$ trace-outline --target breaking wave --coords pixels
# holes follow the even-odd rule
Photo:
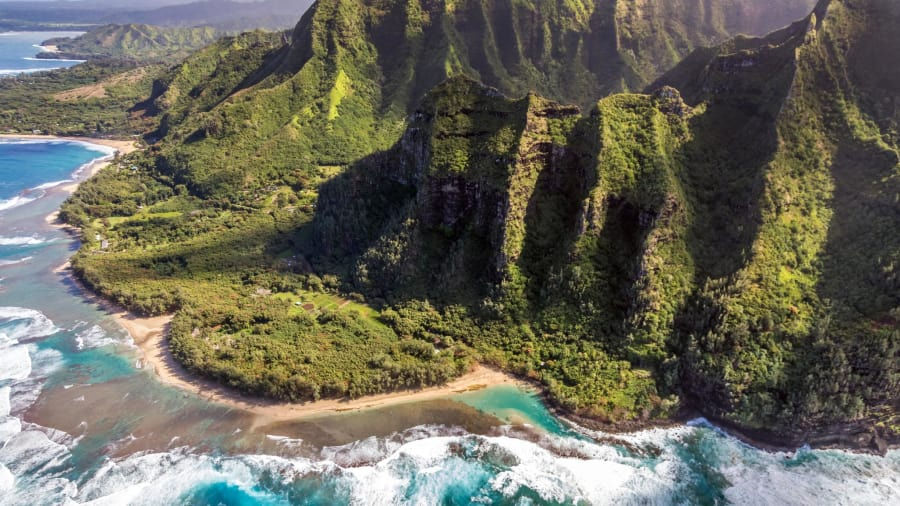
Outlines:
[[[39,197],[35,196],[28,196],[18,195],[8,199],[0,200],[0,211],[4,211],[18,207],[19,207],[35,200]]]
[[[32,236],[26,236],[6,237],[0,236],[0,246],[35,246],[52,242],[45,238],[40,237],[36,235]]]
[[[123,344],[124,342],[118,339],[109,336],[105,330],[98,325],[94,325],[87,329],[77,333],[75,337],[76,348],[80,350],[96,348],[118,344]]]
[[[900,496],[900,451],[891,451],[885,458],[838,451],[763,452],[738,441],[700,419],[685,426],[614,435],[584,431],[581,437],[530,432],[527,437],[512,428],[502,428],[489,435],[474,435],[454,426],[422,425],[383,437],[370,437],[343,445],[313,449],[301,439],[272,433],[265,438],[284,450],[306,449],[304,458],[269,455],[223,455],[188,447],[137,453],[121,458],[104,458],[85,469],[78,448],[84,441],[64,433],[24,422],[18,417],[38,397],[44,380],[62,363],[59,351],[39,348],[32,340],[55,334],[61,330],[39,310],[17,307],[0,307],[0,505],[63,504],[119,505],[194,504],[356,504],[705,504],[895,504]],[[82,324],[73,331],[79,348],[99,347],[114,342],[99,325]]]
[[[66,447],[40,431],[18,432],[0,452],[0,460],[17,476],[25,469],[47,473],[45,480],[16,481],[14,505],[36,500],[73,504],[287,504],[300,499],[315,504],[533,504],[537,503],[646,504],[711,503],[764,504],[781,503],[804,504],[840,503],[886,504],[897,498],[900,453],[894,452],[883,458],[832,451],[801,451],[791,454],[759,452],[705,427],[654,431],[640,436],[656,447],[653,454],[636,453],[588,441],[554,441],[555,436],[536,442],[505,436],[477,436],[438,426],[425,426],[384,438],[372,438],[346,446],[326,449],[319,458],[288,458],[265,455],[217,456],[197,453],[185,447],[166,452],[143,453],[105,462],[76,486],[49,470],[67,467],[70,456]],[[705,464],[690,458],[690,452],[703,452],[713,459]],[[576,451],[575,455],[559,452],[560,445]],[[338,454],[350,464],[332,458]]]

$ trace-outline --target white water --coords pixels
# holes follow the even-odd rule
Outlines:
[[[36,196],[32,197],[28,197],[20,195],[18,195],[8,199],[4,200],[0,200],[0,211],[3,211],[19,207],[35,200],[39,197]]]
[[[352,504],[432,504],[459,492],[476,502],[530,498],[542,502],[587,502],[593,504],[669,504],[679,497],[692,497],[698,478],[697,463],[684,456],[685,449],[693,448],[723,478],[722,492],[728,501],[740,504],[890,504],[900,496],[900,453],[894,452],[883,458],[832,451],[801,450],[795,454],[762,452],[704,426],[657,429],[621,436],[622,440],[642,450],[635,454],[612,446],[574,437],[546,435],[534,442],[510,436],[475,436],[462,430],[440,426],[420,426],[386,437],[371,437],[345,445],[322,448],[317,458],[288,458],[265,455],[212,456],[185,447],[163,452],[133,454],[123,459],[108,459],[100,468],[75,483],[59,470],[71,467],[71,449],[80,441],[67,435],[32,425],[23,426],[10,402],[10,394],[40,391],[39,378],[46,377],[60,362],[59,353],[37,352],[18,340],[51,335],[60,329],[42,313],[24,308],[1,307],[0,316],[5,333],[0,352],[0,378],[13,383],[0,387],[0,490],[4,491],[0,504],[170,504],[182,501],[200,488],[226,482],[259,503],[276,504],[284,502],[292,486],[314,476]],[[109,336],[96,324],[78,331],[83,347],[106,344]],[[302,446],[301,440],[272,433],[266,438],[283,446]],[[263,478],[274,481],[265,492],[257,487]]]
[[[75,335],[76,348],[79,350],[90,349],[119,344],[126,344],[133,345],[129,337],[128,342],[109,336],[105,330],[98,325],[94,325],[89,328],[79,332]]]
[[[32,236],[28,236],[6,237],[0,236],[0,246],[33,246],[47,243],[50,240],[35,235]]]

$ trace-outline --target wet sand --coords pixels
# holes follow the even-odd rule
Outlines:
[[[181,366],[170,353],[166,337],[172,316],[141,317],[120,308],[94,294],[73,277],[87,297],[103,307],[119,325],[127,331],[142,353],[143,366],[152,370],[160,382],[194,393],[211,401],[255,415],[258,425],[323,415],[377,408],[407,403],[440,399],[455,394],[500,385],[512,385],[533,390],[531,385],[498,370],[478,365],[466,374],[442,386],[372,395],[354,399],[331,399],[301,403],[284,403],[241,394],[219,384],[200,377]],[[113,147],[123,154],[132,152],[138,148],[134,142],[102,139],[32,135],[0,135],[0,138],[7,138],[80,141]],[[62,191],[73,192],[82,181],[90,178],[109,164],[109,159],[103,159],[91,164],[79,181],[58,187]],[[56,226],[67,227],[58,222],[58,210],[46,217],[47,223]],[[68,271],[69,262],[55,269],[58,273]]]
[[[143,319],[125,311],[113,312],[113,317],[130,335],[143,354],[143,365],[152,369],[159,381],[197,394],[209,400],[257,415],[259,425],[314,416],[377,408],[406,403],[439,399],[455,394],[500,385],[511,385],[532,389],[530,385],[498,370],[478,365],[466,374],[442,386],[372,395],[354,399],[330,399],[300,403],[287,403],[246,396],[189,372],[174,359],[170,352],[165,337],[172,316],[161,316]]]

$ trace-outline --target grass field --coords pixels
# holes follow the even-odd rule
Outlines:
[[[378,319],[380,313],[370,306],[331,294],[301,290],[296,292],[288,293],[277,293],[272,295],[274,299],[289,301],[292,305],[292,313],[296,314],[302,312],[316,314],[326,311],[334,311],[358,314],[363,320],[379,326],[383,325]]]

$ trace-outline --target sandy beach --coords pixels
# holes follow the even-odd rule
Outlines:
[[[138,148],[136,141],[132,140],[122,140],[87,137],[59,136],[48,135],[26,134],[0,134],[0,139],[22,139],[45,140],[60,140],[89,143],[113,148],[117,150],[120,154],[125,155],[136,151]]]
[[[199,395],[215,402],[256,415],[259,424],[380,407],[447,397],[454,394],[499,385],[513,385],[523,388],[533,389],[531,385],[501,371],[480,365],[476,366],[466,374],[442,386],[367,396],[356,399],[331,399],[301,403],[285,403],[243,395],[212,381],[206,380],[188,371],[173,358],[168,347],[166,336],[172,316],[141,317],[117,307],[92,293],[87,288],[82,286],[86,297],[104,307],[118,324],[126,330],[140,350],[142,367],[149,368],[161,382]],[[34,135],[0,135],[1,138],[56,140],[67,140],[92,143],[114,148],[122,154],[128,154],[138,149],[135,142],[104,139]],[[58,187],[63,191],[73,192],[81,182],[91,177],[109,164],[109,159],[94,162],[76,182]],[[58,223],[58,210],[46,217],[47,223],[56,226],[66,226]],[[65,272],[69,270],[68,262],[57,268],[56,272]]]
[[[388,406],[444,398],[452,395],[499,385],[508,385],[534,391],[534,386],[507,373],[479,364],[462,376],[444,385],[414,390],[407,390],[367,396],[355,399],[328,399],[299,403],[280,402],[242,394],[189,371],[176,361],[170,352],[166,338],[173,315],[142,317],[121,308],[91,292],[73,276],[67,262],[55,270],[72,278],[84,292],[84,297],[101,306],[120,326],[126,330],[140,351],[140,365],[153,373],[154,377],[162,383],[196,394],[210,401],[252,414],[256,418],[254,426],[262,426],[277,422]]]
[[[28,134],[0,134],[0,139],[24,139],[28,140],[71,141],[98,145],[113,148],[121,155],[129,154],[139,149],[136,141],[129,140],[102,139],[87,137],[77,137]],[[106,156],[98,159],[86,167],[78,176],[78,180],[53,188],[59,191],[70,193],[74,192],[80,183],[92,177],[110,164],[112,156]],[[67,226],[58,222],[58,210],[46,216],[46,222],[51,225],[61,227]]]
[[[354,399],[330,399],[300,403],[286,403],[245,396],[211,381],[205,380],[190,372],[176,362],[169,351],[165,337],[172,316],[161,316],[149,318],[141,318],[124,311],[111,313],[114,318],[130,335],[143,354],[142,363],[143,367],[152,369],[159,381],[197,394],[209,400],[257,415],[259,425],[307,417],[374,408],[446,397],[458,393],[499,385],[512,385],[528,389],[534,387],[503,372],[480,365],[475,366],[470,372],[442,386],[372,395]]]

